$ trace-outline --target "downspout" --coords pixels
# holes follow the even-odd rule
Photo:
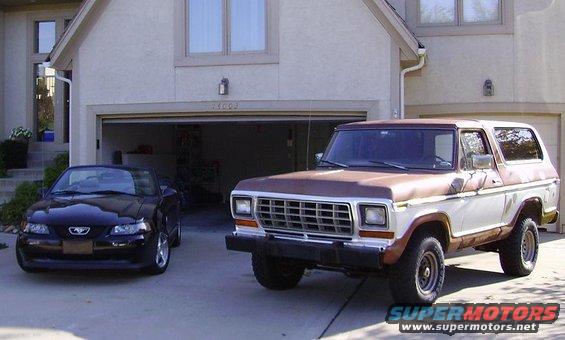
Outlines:
[[[69,166],[74,164],[72,159],[73,155],[72,149],[73,149],[72,119],[73,115],[72,113],[73,109],[73,91],[72,80],[71,80],[60,75],[58,70],[55,70],[55,77],[56,79],[65,83],[69,85],[69,133],[68,131],[69,137]],[[44,68],[51,68],[51,63],[48,61],[43,63]]]
[[[402,70],[400,76],[400,115],[399,119],[405,119],[405,78],[406,74],[412,72],[417,71],[421,69],[425,66],[426,60],[426,49],[421,47],[418,51],[419,59],[419,63],[416,65]]]

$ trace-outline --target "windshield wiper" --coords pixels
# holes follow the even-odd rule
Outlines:
[[[322,160],[321,158],[320,163],[325,163],[336,166],[344,168],[349,168],[349,166],[345,164],[331,161],[323,159]]]
[[[56,191],[49,193],[52,195],[81,195],[86,194],[88,193],[82,192],[71,190],[58,190],[60,191]]]
[[[106,195],[104,194],[111,195],[125,195],[139,197],[140,195],[119,191],[111,190],[102,190],[100,191],[96,191],[88,193],[97,195],[95,194]]]
[[[378,164],[403,170],[408,170],[410,169],[404,166],[389,162],[383,161],[373,160],[368,161],[374,164]]]

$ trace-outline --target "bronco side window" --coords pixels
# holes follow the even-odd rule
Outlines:
[[[540,145],[531,129],[523,128],[495,128],[495,136],[505,160],[509,162],[514,161],[533,161],[543,160],[543,154]]]
[[[489,154],[486,142],[484,136],[481,132],[477,131],[466,131],[461,133],[460,144],[460,166],[462,170],[467,171],[473,170],[472,161],[472,157],[475,155],[485,155]]]

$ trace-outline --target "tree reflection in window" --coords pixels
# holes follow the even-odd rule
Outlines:
[[[46,75],[40,75],[40,66],[36,65],[35,70],[36,74],[35,81],[35,109],[37,140],[40,141],[53,141],[54,122],[55,110],[55,79],[52,69],[46,69]]]
[[[525,128],[500,128],[495,130],[495,135],[503,155],[506,161],[517,161],[543,159],[541,148],[532,130]]]

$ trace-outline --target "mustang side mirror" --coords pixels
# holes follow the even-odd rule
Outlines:
[[[165,197],[169,197],[173,196],[177,194],[177,191],[169,187],[165,187],[167,188],[162,189],[162,196]]]
[[[316,164],[319,164],[322,159],[323,155],[323,153],[317,153],[316,152],[315,157]]]
[[[473,155],[472,158],[472,165],[473,169],[478,170],[482,170],[493,169],[494,159],[492,155]]]
[[[39,188],[37,191],[38,198],[42,199],[43,198],[47,195],[48,191],[48,189],[46,188]]]

